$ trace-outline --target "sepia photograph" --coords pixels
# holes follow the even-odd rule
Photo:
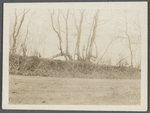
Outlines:
[[[4,3],[3,16],[3,97],[2,99],[3,109],[18,109],[41,110],[68,110],[113,111],[147,111],[147,62],[147,50],[148,44],[147,29],[148,27],[147,2],[104,2],[58,3],[52,3]]]

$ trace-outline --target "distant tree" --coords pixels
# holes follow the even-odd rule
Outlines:
[[[131,67],[133,67],[133,54],[131,42],[130,35],[128,33],[128,29],[127,16],[127,11],[125,11],[125,18],[126,22],[125,26],[126,28],[125,29],[125,33],[128,39],[129,46],[131,58]]]
[[[90,58],[96,58],[93,54],[92,56],[93,47],[94,41],[95,43],[96,34],[97,30],[96,32],[98,26],[98,22],[99,14],[100,13],[99,10],[97,10],[95,15],[93,19],[93,26],[91,27],[93,27],[91,36],[89,44],[90,45],[86,47],[88,47],[87,57],[86,55],[86,59],[88,62],[92,59]]]
[[[15,54],[16,52],[17,47],[16,49],[17,44],[17,40],[19,40],[18,37],[21,27],[24,21],[26,15],[29,11],[30,10],[29,8],[26,12],[25,8],[24,11],[19,15],[18,16],[15,8],[15,21],[12,35],[13,43],[11,48],[10,49],[10,53]],[[19,24],[18,22],[18,17],[21,16],[22,15],[20,22]],[[18,26],[18,27],[17,28],[17,26]]]
[[[76,20],[75,15],[74,17],[74,21],[77,32],[77,38],[75,50],[75,55],[77,55],[77,60],[81,60],[82,59],[80,53],[80,46],[81,34],[82,30],[83,20],[85,10],[81,10],[83,11],[80,11],[80,21],[78,26]]]
[[[65,26],[66,24],[65,28],[66,26],[66,34],[65,32],[66,36],[66,56],[70,59],[68,60],[73,60],[73,59],[69,51],[68,40],[68,33],[69,35],[68,30],[68,22],[69,14],[69,10],[68,8],[66,18],[62,11],[61,12],[65,21]]]
[[[27,26],[27,31],[25,35],[25,37],[21,45],[21,49],[20,49],[23,53],[24,58],[27,54],[27,42],[30,36],[29,35],[29,27],[33,14],[32,15]]]
[[[59,47],[60,53],[59,53],[51,57],[54,58],[61,56],[64,56],[66,59],[67,61],[67,59],[72,60],[73,60],[73,59],[70,53],[69,54],[69,50],[68,47],[69,49],[68,44],[68,24],[69,10],[67,12],[66,18],[63,13],[64,12],[59,11],[61,10],[59,8],[58,11],[57,22],[58,28],[54,26],[54,17],[55,11],[53,10],[52,12],[49,10],[51,18],[51,21],[52,27],[55,33],[56,33],[59,40]],[[61,31],[60,24],[60,19],[59,21],[60,17],[60,15],[61,13],[65,21],[66,28],[66,32],[64,32],[62,29]],[[62,37],[61,32],[65,33],[66,36],[66,47],[65,51],[63,51],[62,44]]]
[[[124,37],[124,39],[127,39],[128,43],[129,50],[130,54],[130,62],[131,60],[130,66],[133,67],[134,65],[134,60],[135,62],[134,55],[134,51],[136,50],[133,50],[134,45],[138,45],[137,46],[138,51],[140,51],[141,35],[141,28],[139,22],[139,18],[137,15],[137,22],[134,22],[131,24],[135,25],[138,30],[137,34],[138,36],[133,42],[133,40],[130,33],[129,26],[129,21],[128,23],[129,20],[127,15],[127,11],[126,10],[124,11],[125,15],[125,31],[124,32],[127,38]],[[138,61],[138,64],[140,64],[140,58]]]
[[[117,37],[110,42],[102,55],[98,60],[97,63],[98,65],[99,63],[105,55],[112,43],[118,39],[122,37],[117,36],[119,37]],[[98,52],[98,54],[99,54],[99,53]],[[98,56],[98,55],[97,54],[97,56]]]
[[[117,63],[116,62],[116,66],[128,66],[129,64],[126,59],[131,55],[125,56],[123,54],[119,54],[119,59]],[[123,63],[123,61],[124,61],[124,62]]]
[[[97,10],[93,18],[92,24],[90,28],[90,33],[88,37],[87,36],[88,40],[87,43],[84,43],[83,48],[80,48],[81,42],[80,43],[81,38],[81,34],[83,30],[82,28],[85,14],[85,10],[81,10],[83,11],[80,11],[80,16],[79,25],[77,25],[76,19],[74,15],[74,21],[77,33],[77,38],[75,50],[75,55],[77,55],[77,60],[87,61],[88,62],[95,61],[95,60],[97,57],[97,46],[95,42],[96,35],[99,19],[98,21],[99,17],[99,10]],[[96,56],[93,55],[93,50],[95,49],[96,51]],[[95,48],[93,48],[94,46],[95,43]],[[81,49],[81,54],[80,52]]]
[[[137,46],[138,55],[138,59],[137,68],[139,68],[140,70],[141,66],[141,37],[142,39],[141,34],[141,28],[139,20],[139,15],[137,11],[137,22],[134,22],[134,24],[135,24],[137,28],[139,33],[138,38],[138,40],[136,44]]]

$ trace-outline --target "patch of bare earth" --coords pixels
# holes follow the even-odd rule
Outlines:
[[[46,77],[32,76],[28,76],[10,75],[9,78],[9,104],[32,104],[59,105],[139,105],[140,103],[140,84],[141,84],[140,80],[134,80],[109,79],[90,79],[74,78]]]

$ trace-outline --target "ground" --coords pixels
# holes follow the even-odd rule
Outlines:
[[[126,80],[120,79],[96,79],[74,78],[69,78],[53,77],[31,76],[10,75],[9,78],[9,104],[32,104],[39,105],[37,104],[46,105],[139,105],[140,103],[140,92],[141,86],[140,88],[141,80],[139,79],[136,80],[132,79],[128,80],[127,78]]]

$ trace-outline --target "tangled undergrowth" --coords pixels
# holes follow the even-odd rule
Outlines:
[[[120,66],[122,67],[117,66],[99,65],[91,63],[84,62],[78,61],[69,61],[55,60],[51,60],[42,58],[34,57],[36,56],[24,57],[16,55],[10,55],[9,58],[9,73],[11,74],[27,76],[35,76],[54,77],[64,77],[83,78],[91,78],[110,79],[140,79],[141,77],[141,73],[139,69],[128,67]]]

